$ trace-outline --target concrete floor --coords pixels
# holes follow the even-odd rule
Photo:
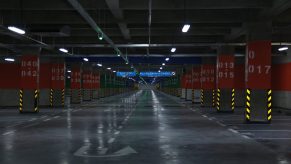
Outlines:
[[[288,164],[291,158],[290,154],[291,138],[291,116],[275,115],[273,125],[250,125],[242,124],[243,110],[239,110],[232,114],[217,114],[213,109],[201,108],[164,94],[151,91],[140,91],[135,93],[120,95],[84,104],[72,106],[67,109],[43,109],[37,114],[18,114],[16,110],[10,109],[0,110],[0,164],[12,163],[31,164],[79,164],[83,163],[130,164],[206,164],[211,163],[236,164]]]

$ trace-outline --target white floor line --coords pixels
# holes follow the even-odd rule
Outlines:
[[[54,116],[55,119],[59,118],[61,116]]]
[[[40,124],[38,123],[33,123],[35,124],[32,124],[28,125],[22,127],[25,128],[26,128],[34,126]]]
[[[42,120],[45,122],[51,120],[49,117],[48,119]]]
[[[13,131],[9,131],[2,134],[3,135],[7,135],[12,134],[16,131],[14,129]]]
[[[228,130],[234,133],[238,134],[239,132],[236,130],[229,128]]]
[[[121,132],[119,131],[117,131],[113,134],[117,135]]]
[[[291,140],[291,138],[254,138],[252,139],[259,140]]]
[[[241,135],[242,137],[246,139],[250,139],[251,138],[245,135]]]
[[[109,144],[113,143],[115,140],[115,138],[110,138],[108,141]]]
[[[31,121],[38,120],[36,119],[38,118],[33,118],[28,121]]]
[[[291,130],[283,130],[285,129],[280,130],[276,129],[277,130],[268,130],[264,129],[252,130],[247,130],[243,129],[245,130],[238,130],[236,131],[245,132],[291,132]]]
[[[215,123],[217,123],[221,126],[225,127],[226,125],[218,121]]]

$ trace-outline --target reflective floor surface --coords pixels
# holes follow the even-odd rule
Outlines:
[[[16,110],[10,109],[0,110],[0,164],[95,164],[99,163],[114,164],[213,164],[220,164],[288,164],[291,158],[290,150],[291,142],[291,116],[274,116],[274,123],[270,125],[246,125],[242,123],[243,113],[239,110],[232,114],[217,114],[213,109],[201,108],[197,105],[193,105],[174,97],[150,90],[145,90],[121,95],[69,107],[68,109],[43,109],[37,114],[18,114]],[[271,131],[273,130],[284,130],[282,131]]]

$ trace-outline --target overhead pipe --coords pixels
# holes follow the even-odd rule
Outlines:
[[[128,62],[127,60],[122,53],[114,43],[102,30],[96,23],[93,19],[81,5],[77,0],[67,0],[73,7],[85,20],[92,28],[95,31],[102,34],[104,39],[116,52],[116,53],[120,52],[121,57],[127,62]]]
[[[206,47],[227,46],[225,45],[232,46],[237,46],[241,47],[242,46],[246,46],[246,43],[192,43],[172,44],[152,44],[150,45],[146,43],[142,44],[116,44],[114,45],[118,48],[146,48],[150,46],[151,47],[195,47]],[[111,47],[106,44],[54,44],[55,47],[63,47],[61,46],[70,47],[90,48],[107,48]],[[8,46],[27,47],[38,47],[42,45],[38,44],[5,44]],[[279,46],[283,45],[287,46],[291,46],[291,43],[289,42],[274,42],[273,41],[272,46]]]
[[[1,44],[1,47],[5,48],[17,53],[21,53],[20,50],[13,48],[16,47],[37,47],[42,48],[53,51],[58,51],[54,48],[57,46],[52,46],[43,42],[40,40],[35,39],[27,35],[24,35],[18,34],[8,30],[6,26],[0,25],[0,28],[4,30],[6,32],[12,34],[9,36],[11,36],[18,39],[23,38],[30,41],[34,42],[36,44],[23,44],[23,46],[18,46],[18,44]],[[71,55],[73,54],[67,53],[61,53],[64,54]],[[29,45],[33,45],[34,46],[29,46]]]
[[[104,36],[103,37],[115,51],[121,55],[121,56],[125,61],[125,62],[129,63],[128,59],[126,58],[114,43],[101,29],[96,23],[93,19],[86,11],[77,0],[68,0],[68,1],[73,7],[79,13],[93,29],[95,31],[98,33],[100,33]],[[140,79],[146,83],[144,79],[141,76]],[[134,68],[133,67],[134,71],[138,71]]]

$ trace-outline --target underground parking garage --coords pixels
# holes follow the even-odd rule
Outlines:
[[[0,0],[0,164],[36,163],[53,164],[110,163],[131,164],[135,163],[172,164],[210,164],[214,163],[231,164],[291,164],[291,102],[291,52],[289,48],[291,41],[291,2],[287,0],[202,0],[74,0],[52,0],[48,1]]]

